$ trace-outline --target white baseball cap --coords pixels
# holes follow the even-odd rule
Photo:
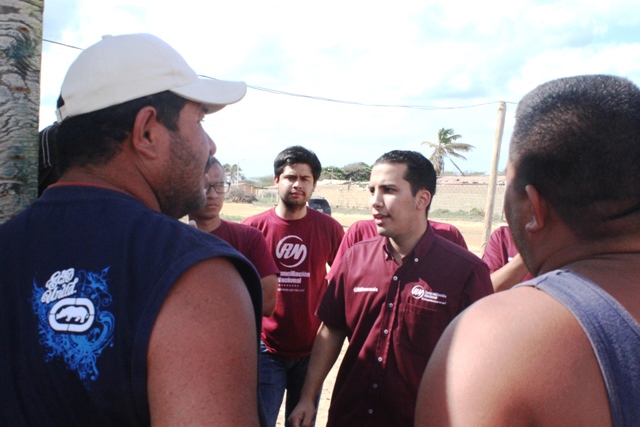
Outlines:
[[[245,82],[227,81],[199,77],[178,52],[158,37],[148,34],[130,34],[117,36],[103,36],[101,41],[84,50],[71,65],[66,75],[61,88],[61,96],[63,103],[56,111],[58,123],[70,117],[88,113],[161,92],[170,91],[186,99],[201,103],[208,109],[207,113],[212,113],[242,99],[246,93],[246,86]]]

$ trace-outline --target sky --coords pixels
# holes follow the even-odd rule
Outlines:
[[[637,2],[630,0],[515,0],[474,2],[470,0],[399,0],[395,2],[372,0],[275,1],[211,0],[45,0],[41,81],[40,129],[55,121],[55,105],[65,73],[78,54],[107,34],[152,33],[176,48],[198,74],[221,79],[245,81],[249,87],[245,99],[205,118],[204,127],[217,145],[217,156],[222,163],[239,164],[246,177],[273,175],[273,161],[278,152],[291,145],[301,145],[314,151],[324,167],[363,162],[372,165],[381,154],[394,149],[419,151],[429,157],[432,151],[422,141],[436,141],[439,128],[450,128],[476,148],[455,163],[465,172],[490,172],[496,136],[499,101],[507,103],[498,169],[504,170],[517,102],[538,85],[556,78],[582,74],[612,74],[626,77],[640,85],[640,15]],[[445,171],[457,171],[451,163],[445,161]]]

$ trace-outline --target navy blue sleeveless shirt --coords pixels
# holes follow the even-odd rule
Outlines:
[[[139,201],[123,193],[96,187],[67,185],[50,187],[43,195],[17,217],[0,226],[0,425],[78,425],[143,426],[149,424],[146,360],[150,334],[161,306],[172,286],[183,272],[200,261],[219,256],[227,257],[235,266],[246,283],[253,302],[258,334],[260,330],[262,300],[260,280],[252,265],[241,255],[222,240],[148,208]]]

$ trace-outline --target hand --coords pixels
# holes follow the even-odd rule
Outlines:
[[[313,400],[301,398],[296,406],[291,413],[287,421],[291,426],[296,427],[311,427],[315,414],[316,409]]]

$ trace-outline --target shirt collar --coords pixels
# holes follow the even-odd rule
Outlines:
[[[411,252],[411,253],[404,257],[403,260],[413,258],[413,262],[418,262],[427,255],[431,248],[435,239],[435,232],[429,223],[427,229],[421,238]],[[385,256],[385,260],[389,261],[394,259],[392,249],[388,237],[385,237],[385,241],[383,248]]]

